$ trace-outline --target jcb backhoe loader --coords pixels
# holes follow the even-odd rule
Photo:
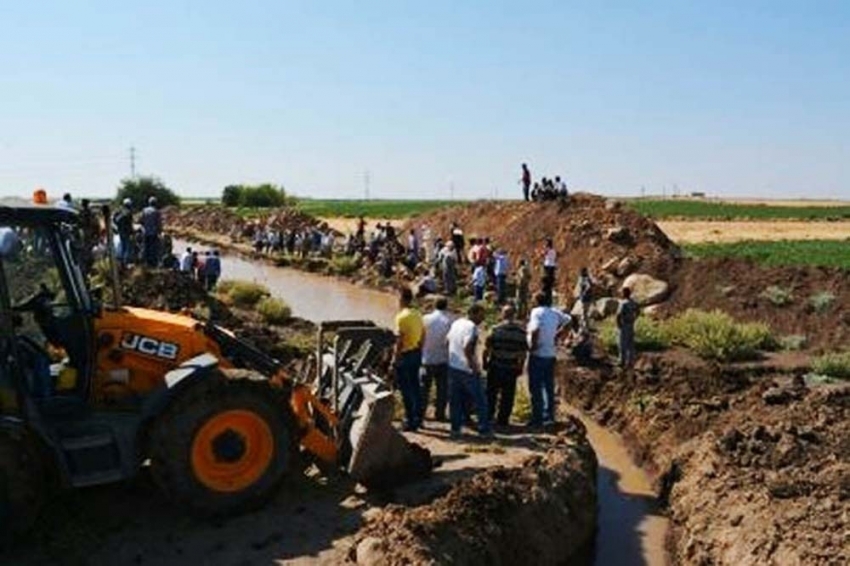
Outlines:
[[[400,469],[428,473],[431,455],[408,442],[392,428],[393,397],[374,368],[393,338],[390,332],[365,322],[341,322],[322,325],[309,379],[287,375],[277,361],[223,328],[185,316],[121,306],[114,257],[112,263],[114,305],[105,306],[92,294],[77,262],[78,230],[74,211],[34,205],[0,208],[0,537],[18,534],[29,527],[37,515],[49,484],[76,488],[120,481],[134,476],[145,465],[169,497],[202,514],[216,516],[241,512],[258,506],[268,498],[300,453],[306,453],[323,465],[341,468],[363,484],[375,486],[405,475]],[[324,343],[328,332],[335,335],[330,350]]]

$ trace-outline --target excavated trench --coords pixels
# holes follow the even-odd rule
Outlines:
[[[598,527],[594,544],[583,561],[594,565],[617,564],[623,565],[636,564],[662,565],[667,563],[665,541],[668,528],[667,520],[657,510],[655,493],[648,475],[632,461],[622,440],[615,434],[599,426],[576,410],[568,408],[569,412],[585,425],[587,438],[598,458],[597,486]],[[396,298],[389,294],[361,287],[335,279],[274,266],[259,260],[247,260],[234,255],[223,257],[223,278],[251,280],[267,286],[272,294],[286,300],[292,308],[294,315],[315,322],[342,318],[371,319],[381,324],[391,325],[396,307]],[[182,249],[191,244],[177,240],[174,249]]]

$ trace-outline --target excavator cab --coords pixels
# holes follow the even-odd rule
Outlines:
[[[3,415],[24,411],[46,415],[73,411],[84,407],[88,396],[94,361],[93,319],[101,307],[90,296],[84,277],[76,259],[75,215],[69,211],[42,207],[0,208],[0,232],[5,243],[0,254],[0,316],[7,322],[10,332],[7,336],[13,357],[3,360],[3,382],[6,386],[0,401]],[[19,404],[9,393],[15,389],[26,402]]]

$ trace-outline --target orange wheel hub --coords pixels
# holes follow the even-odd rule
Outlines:
[[[261,416],[249,410],[229,410],[213,416],[197,431],[191,449],[191,463],[194,474],[198,481],[212,490],[227,493],[237,492],[245,489],[261,478],[271,465],[275,452],[275,443],[271,428]]]

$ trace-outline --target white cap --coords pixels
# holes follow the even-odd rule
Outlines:
[[[123,205],[128,207],[132,206],[132,200],[129,198],[125,198],[123,201]]]

